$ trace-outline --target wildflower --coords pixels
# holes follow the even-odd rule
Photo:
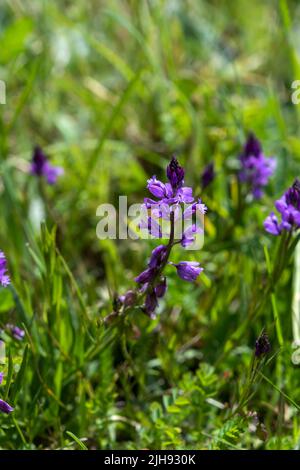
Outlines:
[[[153,250],[148,264],[149,268],[158,268],[164,260],[166,255],[167,249],[168,248],[164,245],[159,245]]]
[[[165,294],[167,289],[167,282],[166,277],[162,274],[164,269],[167,264],[173,245],[179,243],[185,248],[193,243],[197,233],[202,233],[204,230],[195,223],[186,228],[179,241],[174,242],[175,232],[175,223],[179,218],[179,214],[181,214],[181,205],[186,203],[190,205],[183,211],[183,217],[185,221],[193,216],[198,212],[203,215],[207,209],[200,199],[197,201],[194,200],[192,188],[183,186],[184,182],[184,170],[179,164],[177,160],[173,157],[166,170],[168,182],[164,183],[159,180],[154,176],[147,181],[147,188],[157,200],[145,198],[143,208],[146,214],[145,220],[141,221],[140,228],[146,228],[150,234],[160,238],[165,235],[159,223],[155,219],[163,219],[169,221],[170,228],[167,235],[169,240],[167,245],[159,245],[153,250],[146,269],[134,279],[139,285],[139,293],[145,297],[143,311],[148,314],[150,318],[154,318],[154,312],[158,305],[158,299],[162,298]],[[168,263],[175,266],[180,277],[187,281],[194,281],[203,270],[197,262],[190,262],[184,261],[177,264]],[[151,209],[151,216],[149,216],[149,209]]]
[[[154,176],[147,181],[147,189],[156,197],[161,201],[156,201],[146,198],[144,202],[149,206],[155,205],[159,203],[175,204],[182,203],[192,203],[194,200],[192,193],[192,188],[183,186],[184,178],[184,172],[183,168],[179,165],[178,161],[173,157],[170,163],[167,168],[167,175],[169,182],[163,183]]]
[[[272,213],[265,219],[264,224],[265,230],[273,235],[280,235],[281,231],[281,229],[279,226],[278,219],[274,212],[270,212]]]
[[[155,288],[155,293],[158,298],[160,298],[164,297],[165,294],[167,289],[167,282],[165,277],[163,277],[160,282],[159,282]]]
[[[195,281],[199,275],[203,270],[204,269],[200,267],[200,263],[196,262],[194,262],[182,261],[177,264],[171,263],[175,266],[177,270],[177,274],[184,280],[191,282]]]
[[[10,283],[10,278],[8,274],[7,276],[7,261],[3,251],[0,250],[0,283],[3,287],[7,287]]]
[[[15,409],[8,404],[8,403],[1,399],[0,400],[0,411],[6,414],[12,413],[11,412]]]
[[[151,269],[149,268],[144,271],[139,275],[135,278],[135,281],[140,284],[144,284],[149,282],[154,278],[155,274],[155,269]]]
[[[263,194],[263,187],[267,185],[269,179],[275,171],[276,165],[276,160],[273,158],[267,158],[263,153],[262,148],[260,143],[253,134],[249,134],[248,138],[243,151],[240,156],[240,160],[242,168],[239,174],[240,181],[248,183],[250,186],[253,196],[257,199],[261,198]]]
[[[39,176],[43,176],[50,185],[52,185],[56,183],[58,177],[63,174],[64,171],[63,168],[53,166],[49,163],[48,159],[40,147],[35,147],[33,154],[31,168],[31,173]]]
[[[153,312],[154,312],[158,305],[158,302],[156,293],[152,290],[146,295],[145,304],[144,308],[145,308],[146,313],[150,315],[150,318],[154,318]]]
[[[181,245],[185,248],[191,245],[195,240],[195,235],[198,233],[203,233],[203,229],[199,227],[195,224],[194,224],[187,228],[183,234],[181,241]]]
[[[166,256],[167,250],[167,246],[163,245],[158,245],[152,252],[150,259],[148,263],[148,268],[135,278],[135,281],[140,284],[145,284],[151,282],[155,277],[162,265]]]
[[[216,175],[215,176],[214,163],[212,162],[207,165],[206,166],[203,171],[200,178],[201,182],[202,189],[205,189],[214,179]]]
[[[24,339],[25,335],[25,331],[16,326],[12,324],[6,324],[6,329],[9,330],[14,338],[20,341]]]
[[[271,345],[267,334],[266,333],[262,333],[258,338],[255,343],[255,355],[256,357],[260,357],[270,352],[271,348]]]
[[[4,375],[1,371],[0,374],[0,386],[3,380]]]
[[[296,179],[292,186],[284,193],[282,197],[275,202],[275,206],[281,217],[281,222],[279,222],[278,218],[273,212],[268,216],[264,222],[265,230],[269,233],[273,235],[280,235],[283,230],[288,231],[297,230],[300,226],[300,183],[298,179]]]
[[[147,182],[147,187],[150,192],[156,197],[161,199],[164,198],[172,197],[172,193],[173,194],[171,185],[167,183],[165,184],[160,181],[156,179],[156,176],[152,176]]]

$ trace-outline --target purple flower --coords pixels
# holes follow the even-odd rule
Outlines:
[[[33,154],[31,168],[31,173],[38,176],[43,176],[50,185],[52,185],[56,183],[58,177],[63,174],[64,171],[63,168],[53,166],[49,163],[48,159],[40,147],[35,147]]]
[[[1,371],[0,374],[0,386],[2,382],[3,381],[4,375]]]
[[[160,181],[154,176],[148,180],[147,185],[148,190],[156,197],[161,201],[155,201],[148,198],[144,201],[148,208],[152,207],[159,203],[173,204],[186,203],[190,203],[194,201],[192,192],[192,188],[188,187],[183,187],[184,177],[184,172],[183,168],[179,165],[178,161],[173,157],[170,163],[167,168],[167,175],[169,182],[165,183]]]
[[[249,133],[247,141],[244,147],[244,154],[248,156],[254,155],[255,156],[259,156],[260,153],[262,153],[262,148],[260,143],[253,133]]]
[[[135,278],[135,281],[140,284],[145,284],[151,282],[155,277],[157,273],[165,259],[167,252],[167,246],[163,245],[158,245],[152,252],[150,259],[148,263],[148,268]]]
[[[158,180],[157,180],[156,176],[152,176],[147,182],[147,187],[150,192],[156,197],[160,199],[165,198],[171,198],[173,193],[171,185],[168,183],[165,184]]]
[[[260,357],[270,352],[271,348],[271,345],[268,337],[266,333],[262,333],[258,338],[255,343],[255,355],[256,357]]]
[[[215,176],[214,163],[212,162],[205,167],[201,175],[201,183],[202,189],[204,189],[214,180]]]
[[[3,251],[0,250],[0,283],[3,287],[7,287],[10,283],[10,278],[8,274],[7,276],[7,261]]]
[[[177,271],[177,274],[184,280],[191,282],[195,281],[199,275],[203,270],[198,262],[194,262],[182,261],[177,264],[171,263],[176,267]]]
[[[150,268],[144,271],[135,278],[135,281],[140,284],[144,284],[150,282],[154,279],[156,272],[156,270],[154,269],[150,269]]]
[[[155,293],[158,298],[160,298],[164,297],[165,294],[167,289],[167,282],[165,277],[160,280],[160,282],[156,285],[155,289]]]
[[[6,324],[6,329],[9,330],[14,338],[20,341],[24,339],[25,335],[25,331],[16,326],[12,324]]]
[[[283,230],[290,231],[300,228],[300,182],[296,179],[293,185],[286,191],[282,197],[275,202],[275,206],[281,217],[281,221],[280,224],[277,217],[273,212],[265,219],[264,226],[267,232],[271,233],[273,235],[279,235]]]
[[[7,414],[11,413],[14,409],[6,402],[4,400],[0,399],[0,411],[6,414]]]
[[[264,227],[266,231],[273,235],[280,235],[281,231],[281,228],[279,227],[278,220],[277,216],[276,216],[273,211],[266,219],[264,222]]]
[[[151,318],[155,318],[155,314],[154,316],[153,313],[157,307],[158,305],[157,297],[154,291],[150,291],[146,296],[145,305],[145,309],[146,313],[150,315]]]
[[[189,246],[195,241],[195,237],[197,233],[203,233],[203,229],[199,227],[195,224],[192,225],[186,229],[181,240],[181,244],[183,248],[185,248]]]
[[[240,181],[250,184],[253,196],[257,199],[261,198],[263,194],[263,187],[267,185],[269,179],[275,171],[276,165],[276,160],[273,158],[266,158],[262,150],[260,143],[253,134],[250,134],[242,152],[240,156],[240,160],[242,168],[239,174]]]
[[[180,188],[182,187],[184,180],[184,170],[179,164],[176,158],[174,157],[173,156],[170,163],[167,167],[166,173],[172,188],[175,191]]]
[[[167,246],[165,245],[159,245],[153,250],[148,264],[149,268],[159,268],[161,264],[164,260],[167,252]]]

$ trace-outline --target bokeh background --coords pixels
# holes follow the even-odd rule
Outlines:
[[[294,341],[299,339],[299,263],[297,257],[288,264],[276,289],[255,322],[248,319],[252,303],[263,297],[267,270],[266,258],[274,259],[276,240],[264,232],[263,221],[277,199],[299,173],[300,148],[299,127],[300,107],[291,103],[292,81],[299,79],[300,6],[298,1],[196,0],[93,0],[85,1],[3,0],[0,7],[0,79],[6,83],[6,105],[0,105],[0,246],[7,256],[13,287],[0,290],[0,325],[12,322],[26,330],[26,337],[21,343],[3,333],[7,353],[2,368],[6,378],[0,391],[16,408],[10,416],[0,415],[0,447],[7,449],[68,448],[127,449],[152,448],[176,449],[299,448],[299,369],[291,359]],[[117,204],[119,195],[127,195],[129,204],[141,201],[147,195],[146,180],[154,174],[164,179],[165,166],[174,152],[186,170],[186,183],[192,186],[208,207],[203,250],[189,253],[188,259],[200,261],[205,270],[195,284],[183,283],[171,269],[168,273],[169,288],[155,321],[140,312],[133,312],[126,321],[106,327],[101,320],[112,311],[113,297],[134,286],[134,277],[142,271],[155,242],[124,240],[99,240],[96,236],[96,207],[105,202]],[[238,192],[238,157],[248,132],[253,131],[262,143],[265,154],[276,157],[278,166],[262,201],[246,199],[242,219],[235,220]],[[268,331],[273,351],[262,372],[270,382],[259,376],[242,414],[231,413],[241,396],[252,358],[255,340],[264,327]],[[64,168],[64,174],[52,188],[28,173],[34,144],[42,147],[54,164]],[[214,162],[217,178],[201,193],[200,174],[208,162]],[[175,249],[173,261],[182,259],[182,251]]]

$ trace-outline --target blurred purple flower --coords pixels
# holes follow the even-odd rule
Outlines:
[[[7,276],[7,261],[3,251],[0,250],[0,283],[3,287],[7,287],[10,283],[10,278],[8,274]]]
[[[150,315],[150,318],[155,318],[154,312],[158,305],[158,302],[156,293],[152,290],[146,295],[145,304],[145,309],[146,313]]]
[[[172,263],[171,264],[175,266],[177,270],[178,275],[184,280],[191,282],[195,281],[199,275],[203,270],[198,262],[193,262],[183,261],[176,264]]]
[[[0,400],[0,411],[6,414],[12,413],[11,412],[15,409],[8,404],[8,403],[1,399]]]
[[[269,233],[273,235],[280,235],[283,230],[287,231],[291,231],[300,228],[300,183],[298,179],[296,179],[292,186],[286,191],[282,197],[275,202],[275,206],[281,217],[281,222],[279,223],[277,216],[273,212],[268,216],[264,222],[265,230]]]
[[[4,376],[3,372],[0,372],[0,386],[3,380]]]
[[[160,282],[156,285],[155,289],[155,293],[158,298],[160,298],[164,297],[165,294],[167,289],[167,282],[165,277],[163,278],[162,278]]]
[[[276,160],[273,158],[267,158],[263,153],[260,143],[253,134],[249,134],[248,138],[243,151],[240,156],[240,160],[242,168],[239,174],[240,181],[247,183],[250,185],[253,196],[257,199],[261,198],[263,194],[263,187],[267,185],[269,179],[275,171],[276,165]]]
[[[25,335],[25,331],[16,326],[12,324],[6,324],[6,329],[11,333],[14,338],[20,341],[24,339]]]
[[[52,185],[56,183],[58,177],[64,173],[63,168],[53,166],[49,163],[48,159],[40,147],[35,147],[34,149],[31,166],[31,173],[38,176],[43,176],[50,185]]]
[[[148,268],[140,274],[135,278],[135,281],[140,284],[145,284],[152,281],[154,278],[157,270]]]
[[[279,227],[278,220],[277,216],[273,213],[275,212],[271,212],[271,214],[265,219],[264,223],[264,227],[266,231],[273,235],[280,235],[281,231],[281,228]]]
[[[212,162],[205,167],[201,175],[200,180],[201,178],[201,183],[202,189],[205,189],[214,179],[216,175],[215,172],[214,167],[214,163]]]

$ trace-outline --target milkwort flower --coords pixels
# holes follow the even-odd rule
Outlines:
[[[292,186],[285,192],[281,198],[275,201],[275,206],[281,217],[281,221],[279,221],[277,216],[273,212],[268,216],[264,222],[264,227],[267,232],[275,236],[279,235],[284,231],[290,232],[299,228],[300,228],[300,182],[297,178]]]
[[[264,154],[260,143],[254,134],[250,133],[241,155],[240,156],[241,169],[239,173],[239,178],[241,182],[248,183],[251,189],[254,198],[258,199],[262,197],[263,193],[263,187],[267,185],[269,179],[275,171],[276,165],[276,160],[273,158],[267,158]]]
[[[7,261],[3,251],[0,250],[0,283],[3,287],[7,287],[10,283],[10,278],[8,274],[7,273]]]
[[[167,168],[166,174],[169,182],[163,183],[154,176],[147,181],[147,188],[157,200],[145,198],[144,205],[146,212],[151,209],[151,215],[141,223],[141,228],[146,228],[150,234],[160,238],[164,235],[159,223],[156,219],[164,219],[169,222],[168,243],[159,245],[154,249],[148,262],[147,269],[138,275],[134,280],[139,284],[138,295],[145,297],[143,309],[151,318],[156,317],[154,313],[158,305],[158,299],[165,295],[167,288],[167,281],[165,276],[163,276],[163,271],[167,264],[175,267],[180,278],[191,282],[196,280],[202,269],[199,263],[184,261],[176,264],[169,262],[169,258],[172,247],[179,242],[184,248],[191,245],[194,241],[197,233],[201,233],[202,229],[194,223],[184,231],[179,241],[175,241],[174,225],[176,219],[181,211],[181,204],[190,204],[183,213],[183,218],[186,219],[190,218],[198,212],[203,215],[207,209],[200,199],[197,201],[194,200],[192,188],[184,186],[184,170],[179,164],[176,158],[173,157]]]
[[[64,173],[63,168],[59,167],[52,166],[49,162],[47,157],[43,151],[40,147],[36,146],[33,153],[31,167],[31,174],[39,176],[43,176],[46,180],[48,184],[53,185],[56,183],[58,177]]]

